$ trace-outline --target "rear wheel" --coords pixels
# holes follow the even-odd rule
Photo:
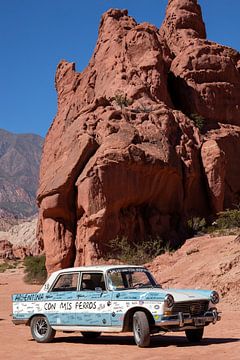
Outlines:
[[[133,331],[134,337],[136,344],[140,347],[148,347],[150,344],[150,332],[149,323],[147,317],[145,313],[141,311],[138,311],[134,313],[133,318]]]
[[[44,343],[52,341],[52,340],[54,337],[56,332],[50,325],[47,318],[39,315],[32,318],[30,325],[33,339],[40,343]]]
[[[101,335],[101,332],[81,332],[82,336],[87,339],[95,339]]]
[[[201,341],[203,337],[204,328],[200,328],[198,329],[194,329],[186,330],[185,333],[188,340],[188,341],[192,343],[196,343]]]

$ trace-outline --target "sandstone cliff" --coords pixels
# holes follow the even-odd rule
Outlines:
[[[67,266],[93,263],[103,256],[110,240],[120,236],[127,236],[129,240],[143,240],[150,236],[160,236],[173,245],[179,244],[184,237],[184,222],[191,216],[209,216],[240,201],[239,167],[240,163],[240,54],[234,50],[206,40],[206,33],[199,5],[196,0],[169,0],[165,20],[160,30],[147,23],[139,24],[124,10],[110,10],[103,15],[99,29],[99,35],[95,50],[88,66],[82,73],[75,72],[75,65],[64,60],[58,65],[55,82],[58,95],[58,111],[45,140],[41,165],[38,198],[39,207],[38,238],[45,245],[48,272]],[[195,120],[200,119],[201,125]]]

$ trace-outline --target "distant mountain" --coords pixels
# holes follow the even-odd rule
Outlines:
[[[31,216],[37,212],[36,201],[36,192],[38,184],[39,167],[41,155],[43,140],[41,136],[33,134],[13,134],[0,128],[0,218],[23,218]]]

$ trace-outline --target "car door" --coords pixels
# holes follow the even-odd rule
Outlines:
[[[51,288],[45,297],[44,309],[51,324],[54,325],[63,325],[70,326],[75,325],[76,320],[75,317],[75,303],[77,299],[78,292],[77,292],[80,276],[80,272],[67,272],[59,275]]]
[[[112,292],[107,290],[106,286],[103,272],[86,271],[81,273],[81,279],[79,289],[77,296],[78,299],[75,305],[76,313],[76,325],[83,326],[111,326],[111,300]]]

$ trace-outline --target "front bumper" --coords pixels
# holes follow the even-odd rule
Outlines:
[[[218,321],[221,320],[221,317],[215,308],[214,310],[209,310],[202,315],[200,316],[193,316],[189,314],[185,314],[181,312],[177,314],[169,316],[163,316],[159,321],[155,321],[155,325],[164,329],[172,329],[170,330],[176,329],[183,330],[188,327],[191,328],[201,327],[209,325],[210,323],[214,324]]]

